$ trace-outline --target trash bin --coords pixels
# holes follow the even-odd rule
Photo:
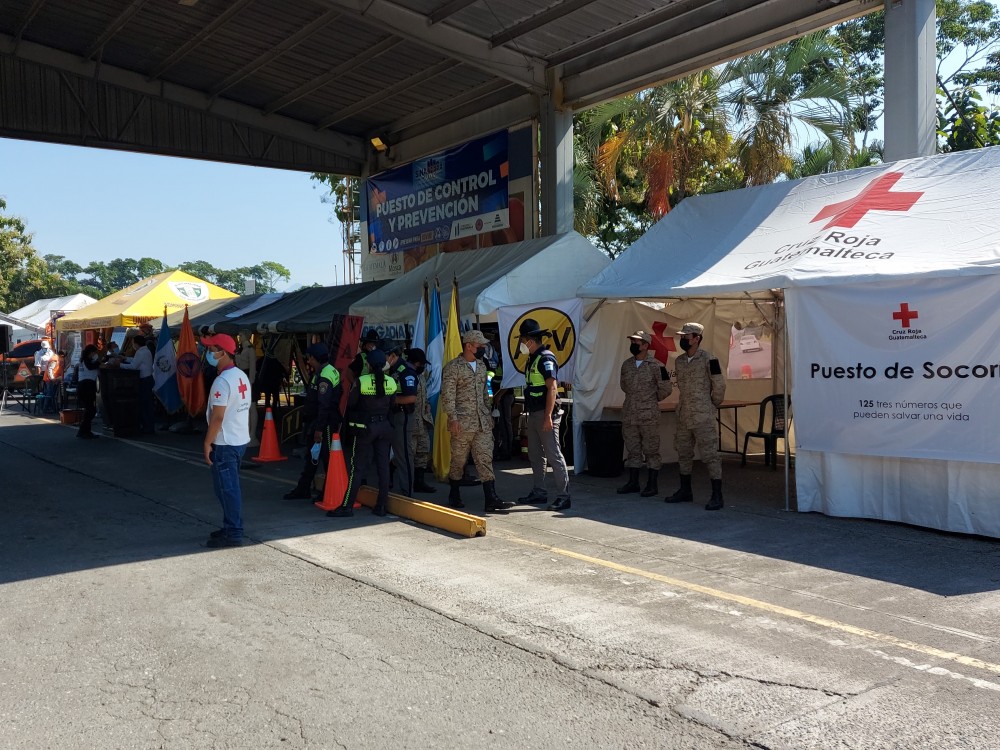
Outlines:
[[[621,429],[621,422],[615,421],[584,421],[583,426],[583,431],[586,444],[587,464],[587,470],[590,475],[601,477],[616,477],[622,474],[624,467],[624,442]]]
[[[112,426],[116,437],[132,437],[139,434],[139,373],[135,370],[123,370],[115,368],[102,368],[99,374],[101,397],[104,414],[105,423]]]

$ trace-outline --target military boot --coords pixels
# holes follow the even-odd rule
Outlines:
[[[426,469],[422,468],[414,468],[414,474],[413,491],[421,493],[432,493],[436,492],[436,488],[426,483],[425,479]]]
[[[448,507],[457,509],[461,509],[465,507],[460,494],[460,480],[450,479],[450,489],[448,501]]]
[[[712,490],[712,494],[708,503],[705,507],[705,509],[710,511],[723,509],[724,505],[721,487],[721,479],[712,479],[711,482]]]
[[[658,495],[658,470],[654,469],[649,469],[647,473],[647,482],[645,487],[640,494],[641,497],[649,497]]]
[[[495,489],[495,481],[487,481],[483,483],[485,507],[485,513],[507,514],[509,509],[514,506],[514,503],[501,500],[498,496]]]
[[[637,468],[629,468],[629,478],[626,484],[617,489],[617,494],[623,494],[636,493],[640,492],[639,476],[640,470]]]
[[[672,495],[665,498],[664,502],[670,503],[693,502],[693,496],[691,486],[691,475],[680,473],[680,488]]]

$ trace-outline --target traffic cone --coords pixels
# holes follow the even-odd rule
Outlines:
[[[339,433],[333,433],[332,437],[322,501],[313,504],[323,510],[334,510],[342,505],[348,488],[348,477],[345,460]],[[355,502],[355,507],[360,507],[360,503]]]
[[[260,442],[258,455],[250,460],[258,463],[273,462],[287,460],[287,457],[281,455],[278,442],[277,435],[271,408],[269,406],[266,410],[265,422]]]

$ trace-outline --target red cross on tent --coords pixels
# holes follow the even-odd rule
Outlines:
[[[908,211],[924,193],[922,192],[892,192],[891,188],[904,174],[897,172],[893,172],[882,176],[869,184],[856,197],[837,203],[825,206],[809,223],[828,218],[832,219],[822,228],[827,229],[835,226],[852,228],[872,210],[888,211]]]
[[[673,335],[667,331],[667,324],[663,322],[654,322],[652,326],[653,335],[652,336],[651,348],[654,352],[655,358],[666,365],[669,353],[677,351]]]
[[[900,304],[900,309],[892,314],[893,320],[899,320],[903,328],[909,328],[911,319],[915,319],[919,317],[917,310],[910,310],[908,304],[904,302]]]

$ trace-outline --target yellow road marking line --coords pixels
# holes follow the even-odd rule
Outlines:
[[[921,654],[951,661],[965,666],[1000,674],[1000,664],[991,663],[972,657],[903,639],[894,636],[778,605],[629,566],[536,542],[504,534],[505,538],[522,545],[539,548],[555,554],[632,575],[652,580],[679,588],[791,618],[916,652]]]

